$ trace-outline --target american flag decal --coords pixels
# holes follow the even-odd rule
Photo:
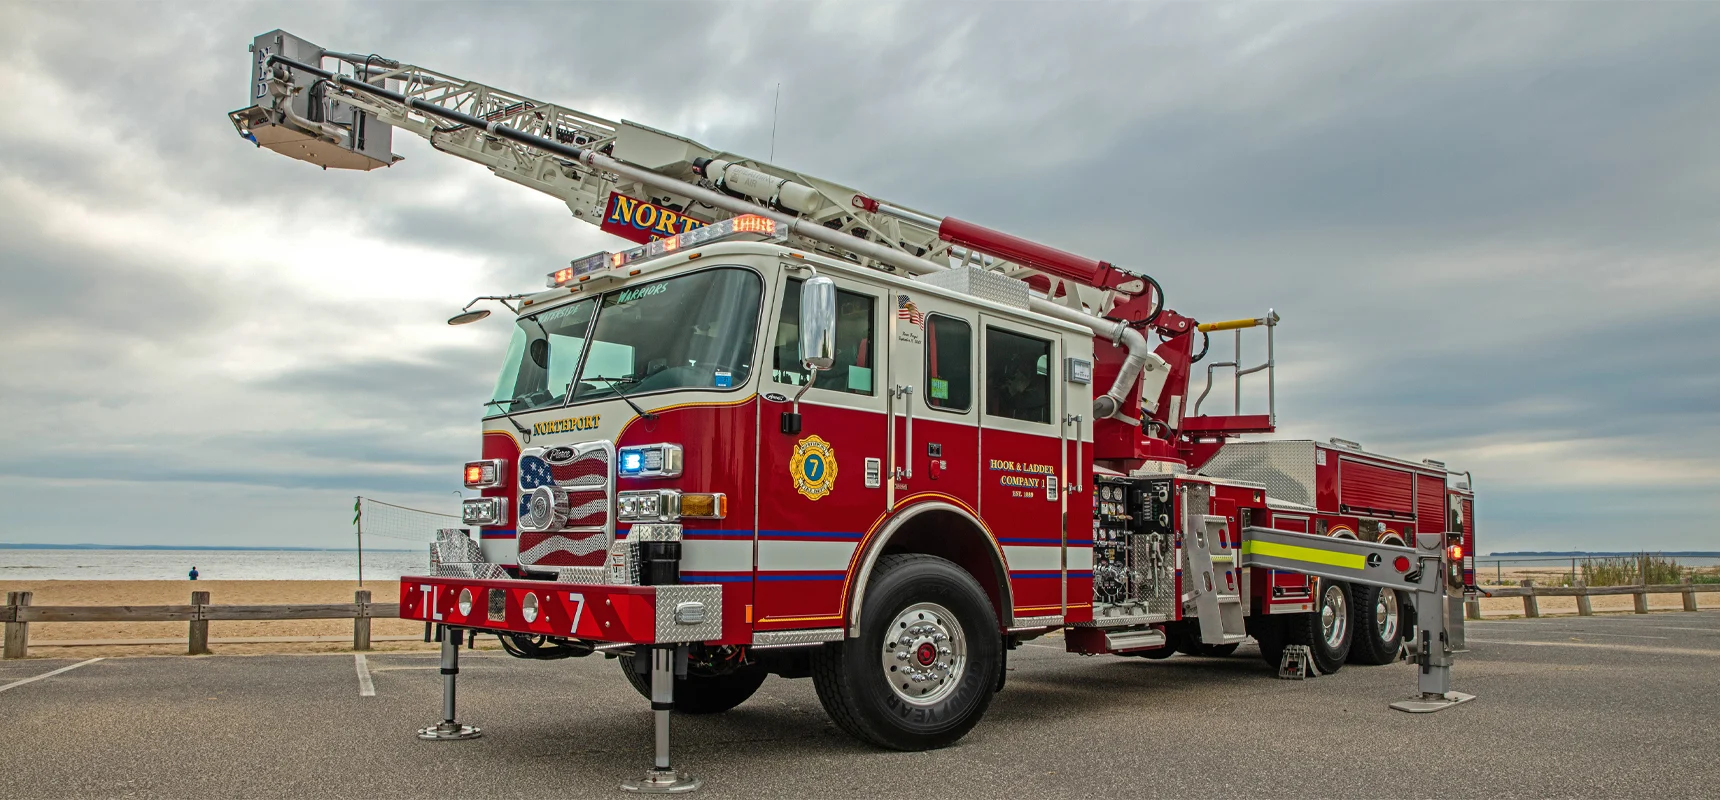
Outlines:
[[[924,317],[917,306],[906,294],[899,294],[897,315],[898,319],[904,320],[915,326],[922,326]]]
[[[568,512],[564,530],[528,531],[522,527],[516,539],[519,565],[542,567],[601,567],[606,561],[610,538],[608,530],[611,500],[607,486],[610,468],[608,455],[603,449],[576,454],[565,448],[554,448],[549,451],[529,451],[519,461],[520,508],[517,519],[525,520],[530,514],[531,491],[541,486],[559,486],[567,491]]]

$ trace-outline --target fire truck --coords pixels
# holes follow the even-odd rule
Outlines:
[[[405,130],[504,179],[550,195],[626,245],[556,264],[541,291],[475,298],[450,324],[479,321],[494,302],[514,315],[511,340],[484,415],[478,457],[464,465],[463,528],[439,532],[428,574],[401,580],[401,617],[424,621],[443,648],[444,718],[424,738],[465,739],[481,732],[455,721],[458,650],[491,633],[517,658],[611,657],[656,713],[656,762],[634,789],[678,792],[697,783],[669,765],[669,712],[721,713],[747,700],[769,675],[810,679],[836,726],[875,746],[912,751],[949,746],[977,724],[1005,680],[1010,650],[1056,631],[1069,653],[1152,658],[1229,656],[1251,638],[1268,664],[1299,676],[1411,658],[1420,665],[1417,696],[1395,707],[1428,712],[1470,698],[1449,688],[1451,654],[1461,648],[1461,594],[1474,588],[1472,481],[1441,463],[1384,456],[1347,441],[1244,439],[1276,431],[1274,337],[1279,314],[1207,323],[1169,308],[1159,282],[1142,272],[880,197],[629,121],[613,121],[380,56],[330,51],[277,29],[252,42],[251,102],[230,120],[250,143],[324,168],[368,170],[393,166],[392,131]],[[1264,361],[1245,366],[1243,335],[1264,336]],[[1243,377],[1249,382],[1266,413],[1243,414]]]

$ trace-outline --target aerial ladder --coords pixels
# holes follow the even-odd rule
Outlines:
[[[252,43],[252,106],[229,114],[238,132],[259,146],[327,168],[368,170],[393,165],[389,133],[397,127],[426,139],[434,149],[483,165],[494,175],[562,200],[575,218],[640,242],[744,214],[760,213],[790,227],[792,244],[884,270],[912,275],[952,269],[982,269],[1025,281],[1036,291],[1035,310],[1087,326],[1117,348],[1100,348],[1095,379],[1111,381],[1112,390],[1099,397],[1092,418],[1097,458],[1135,467],[1147,459],[1188,461],[1209,456],[1226,437],[1275,430],[1273,416],[1185,416],[1193,334],[1266,326],[1269,338],[1278,315],[1202,325],[1165,307],[1162,288],[1152,277],[1109,262],[1087,258],[953,217],[936,216],[827,180],[717,149],[630,121],[615,121],[380,56],[327,51],[283,31],[271,31]],[[645,207],[656,228],[612,224],[618,212]],[[1155,353],[1145,335],[1154,333],[1164,340]],[[1144,391],[1126,391],[1145,372]]]
[[[393,166],[392,129],[416,133],[437,150],[484,166],[497,176],[559,199],[580,220],[640,243],[750,213],[775,220],[792,245],[908,277],[954,270],[986,270],[1029,283],[1031,310],[1083,326],[1116,347],[1095,349],[1094,387],[1110,386],[1095,396],[1090,420],[1073,414],[1064,424],[1092,424],[1095,460],[1126,472],[1152,460],[1198,465],[1232,436],[1275,431],[1274,400],[1266,415],[1241,415],[1239,395],[1230,415],[1191,414],[1210,391],[1213,368],[1232,368],[1236,378],[1265,369],[1272,376],[1271,337],[1278,315],[1203,324],[1167,308],[1160,283],[1144,273],[1064,251],[953,217],[932,215],[844,185],[715,148],[634,122],[615,121],[384,57],[329,51],[277,29],[253,40],[251,105],[228,115],[239,134],[259,147],[328,168],[364,170]],[[1420,667],[1419,696],[1392,706],[1407,711],[1433,711],[1473,698],[1450,689],[1451,646],[1446,637],[1443,547],[1438,534],[1418,536],[1407,548],[1248,526],[1234,548],[1220,548],[1222,517],[1195,523],[1211,540],[1196,538],[1206,575],[1213,559],[1416,593],[1421,637],[1411,648]],[[1229,642],[1243,638],[1236,598],[1196,587],[1192,599],[1205,638]],[[1236,332],[1237,360],[1209,365],[1208,389],[1188,409],[1185,396],[1193,364],[1206,354],[1208,333]],[[1241,330],[1266,327],[1268,360],[1256,367],[1241,366]],[[666,765],[666,721],[659,720],[659,760]],[[642,225],[638,211],[649,208],[651,219]]]

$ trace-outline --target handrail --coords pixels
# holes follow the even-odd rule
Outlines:
[[[1268,414],[1269,424],[1276,426],[1275,395],[1275,341],[1274,332],[1280,318],[1274,310],[1269,309],[1268,314],[1260,318],[1236,320],[1200,324],[1196,327],[1203,333],[1230,330],[1234,332],[1234,355],[1232,361],[1210,363],[1207,368],[1207,382],[1194,404],[1190,416],[1199,416],[1202,404],[1212,389],[1215,369],[1227,367],[1233,369],[1233,404],[1232,415],[1240,415],[1240,377],[1266,370],[1268,377]],[[1242,331],[1250,327],[1266,327],[1267,356],[1265,362],[1249,367],[1242,367],[1241,362]]]

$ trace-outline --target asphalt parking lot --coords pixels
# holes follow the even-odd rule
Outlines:
[[[1471,652],[1459,657],[1454,685],[1480,699],[1433,715],[1408,715],[1386,707],[1414,689],[1412,666],[1356,667],[1306,682],[1277,680],[1248,645],[1231,659],[1082,657],[1064,654],[1059,639],[1042,640],[1013,653],[1008,686],[977,729],[953,749],[911,754],[878,751],[849,740],[828,721],[808,681],[769,680],[754,698],[725,716],[676,718],[676,763],[705,781],[700,797],[1382,797],[1712,797],[1720,783],[1720,751],[1714,723],[1720,710],[1720,612],[1470,622]],[[494,653],[465,656],[460,684],[460,721],[484,727],[485,738],[466,742],[421,742],[412,733],[437,719],[441,692],[433,654],[369,654],[365,660],[374,694],[366,697],[354,655],[159,657],[0,661],[0,797],[616,797],[618,782],[641,773],[651,758],[647,704],[627,687],[615,663],[598,657],[552,662],[524,662]]]

